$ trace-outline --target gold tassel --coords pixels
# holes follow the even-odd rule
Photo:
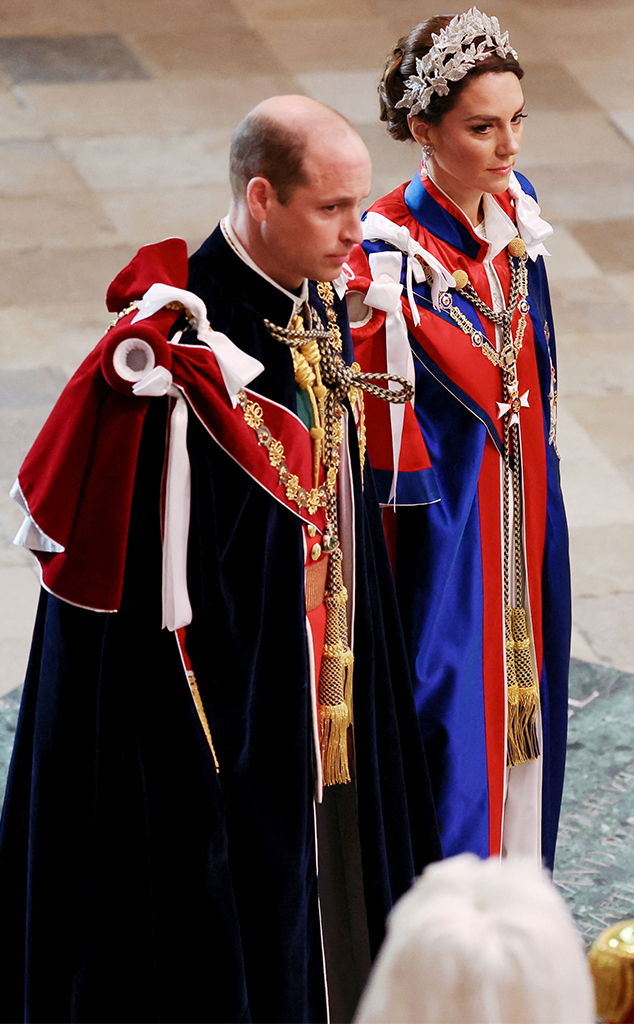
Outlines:
[[[319,712],[320,746],[324,785],[350,782],[348,755],[347,730],[351,723],[353,654],[348,645],[346,607],[347,591],[344,585],[341,566],[342,551],[338,547],[330,553],[328,572],[328,584],[325,594],[326,616],[325,639],[322,655],[318,700]]]
[[[321,756],[324,785],[328,786],[340,783],[348,783],[350,779],[347,745],[347,733],[349,722],[348,706],[344,702],[335,706],[320,705],[319,712],[320,752]]]
[[[505,639],[507,655],[508,697],[508,764],[513,767],[535,759],[539,756],[539,745],[537,729],[537,718],[539,706],[539,687],[533,671],[530,642],[527,627],[525,608],[513,608],[506,606],[505,611]]]

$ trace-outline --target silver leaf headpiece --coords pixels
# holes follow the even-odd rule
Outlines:
[[[462,79],[476,63],[494,53],[503,58],[510,54],[518,60],[517,52],[510,46],[508,32],[502,34],[498,19],[482,13],[474,6],[468,11],[455,17],[437,34],[432,34],[433,45],[425,57],[416,59],[417,75],[412,75],[406,80],[404,97],[396,104],[396,108],[409,108],[411,115],[419,114],[426,109],[434,93],[442,96],[449,94],[449,83]],[[483,37],[477,46],[473,40]]]

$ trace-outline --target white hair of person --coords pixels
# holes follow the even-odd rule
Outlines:
[[[524,857],[483,861],[471,854],[464,854],[430,866],[401,899],[389,916],[387,937],[377,959],[355,1017],[355,1024],[591,1024],[595,1021],[593,988],[580,937],[564,902],[545,871]]]

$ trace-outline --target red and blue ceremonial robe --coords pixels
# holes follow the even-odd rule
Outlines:
[[[549,291],[540,248],[519,215],[545,229],[529,182],[517,176],[513,192],[484,197],[486,238],[422,170],[413,180],[373,204],[366,218],[365,241],[352,254],[350,290],[363,296],[367,315],[352,326],[356,357],[365,371],[413,367],[415,399],[399,423],[396,414],[369,397],[367,404],[368,447],[392,549],[398,593],[445,856],[470,850],[483,857],[511,851],[541,854],[552,865],[563,781],[571,614],[567,531],[556,447],[556,363]],[[495,326],[454,290],[453,271],[462,269],[489,308],[494,304],[492,280],[506,304],[511,281],[505,243],[518,233],[518,224],[528,240],[529,315],[517,365],[520,393],[528,392],[520,411],[524,567],[541,705],[541,758],[526,765],[506,767],[506,683],[503,581],[502,470],[503,438],[500,404],[505,402],[501,373],[437,301],[440,288],[449,289],[453,303],[475,328],[497,345]],[[402,323],[402,344],[389,342]],[[416,258],[421,246],[426,258]]]

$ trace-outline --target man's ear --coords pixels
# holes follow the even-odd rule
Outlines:
[[[433,145],[429,137],[429,133],[431,126],[426,122],[415,116],[409,115],[407,119],[410,130],[414,138],[419,145],[424,146]]]
[[[272,203],[276,197],[276,193],[268,179],[261,177],[253,177],[248,183],[245,195],[247,206],[251,215],[256,221],[261,223],[267,220]]]

